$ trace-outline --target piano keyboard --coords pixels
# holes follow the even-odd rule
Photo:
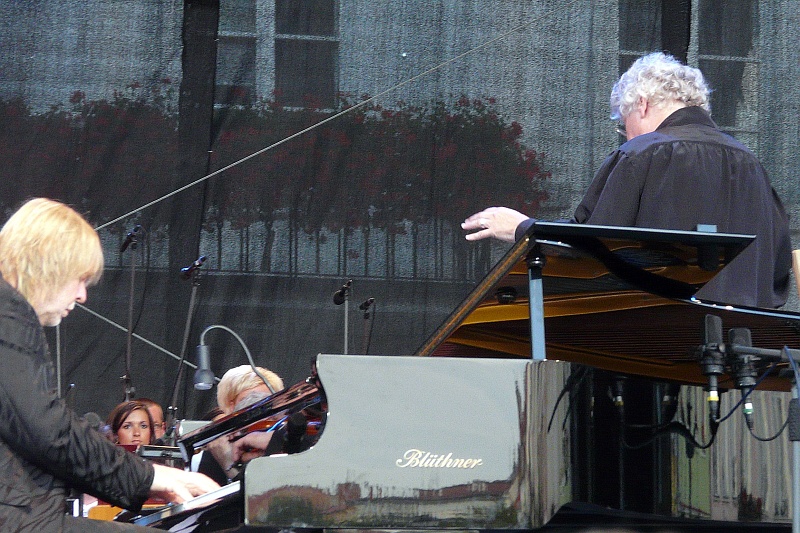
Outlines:
[[[240,481],[235,481],[216,490],[197,497],[180,504],[170,504],[151,513],[144,516],[138,516],[132,522],[137,525],[146,526],[154,524],[168,518],[176,516],[189,511],[195,511],[207,507],[220,501],[240,494]]]

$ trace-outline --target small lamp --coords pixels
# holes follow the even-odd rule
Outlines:
[[[205,334],[212,329],[222,329],[233,335],[240,344],[245,352],[249,363],[255,374],[260,377],[267,387],[271,394],[275,394],[275,390],[265,377],[257,370],[251,354],[248,348],[240,336],[228,327],[221,325],[212,325],[205,328],[201,334],[200,339],[200,343],[197,347],[197,369],[194,376],[194,388],[198,390],[208,390],[212,388],[216,380],[213,372],[210,367],[210,349],[205,343]]]

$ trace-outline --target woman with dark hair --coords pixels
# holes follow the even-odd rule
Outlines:
[[[138,446],[143,444],[148,445],[153,444],[155,438],[153,430],[153,421],[146,404],[136,401],[127,401],[119,404],[114,408],[107,419],[107,423],[110,428],[113,440],[116,444]]]

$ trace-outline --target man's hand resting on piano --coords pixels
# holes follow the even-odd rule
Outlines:
[[[490,207],[467,218],[461,225],[462,229],[467,230],[480,230],[465,236],[468,241],[474,241],[492,237],[507,242],[515,242],[515,232],[519,224],[529,218],[525,215],[512,209],[504,207]]]
[[[263,456],[272,437],[273,432],[256,431],[247,434],[232,443],[233,448],[232,453],[234,463],[244,464],[253,459]]]
[[[218,484],[203,474],[195,472],[190,472],[157,464],[153,464],[155,475],[150,488],[150,495],[161,498],[168,502],[175,503],[182,503],[195,497],[220,488]]]

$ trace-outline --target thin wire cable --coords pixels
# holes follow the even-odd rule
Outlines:
[[[127,328],[109,319],[87,307],[81,304],[76,304],[77,307],[103,321],[121,330],[127,332]],[[133,333],[133,337],[166,354],[179,361],[181,358],[177,355],[138,334]],[[196,365],[188,361],[184,360],[184,364],[196,370]]]
[[[744,393],[737,403],[731,408],[728,414],[718,420],[720,424],[732,416],[736,411],[755,390],[760,383],[777,367],[777,363],[772,363],[768,369],[762,374],[752,387],[750,387],[748,391]]]
[[[113,224],[126,219],[141,211],[159,203],[245,162],[315,129],[344,115],[352,112],[431,73],[485,48],[557,12],[570,7],[579,0],[574,0],[564,5],[560,6],[533,19],[517,26],[493,38],[424,71],[348,108],[339,112],[270,145],[244,157],[215,171],[139,207],[127,213],[94,228],[98,230],[103,229]]]
[[[242,158],[213,172],[143,205],[96,227],[98,231],[116,223],[124,220],[145,209],[149,208],[228,170],[315,129],[344,115],[354,111],[429,74],[487,47],[533,24],[549,17],[557,12],[576,4],[578,0],[573,1],[548,11],[495,37],[393,86],[371,97],[268,146]],[[133,336],[179,361],[179,356],[134,333]],[[128,330],[79,303],[80,308],[124,331]],[[184,360],[184,364],[196,369],[196,365]]]

